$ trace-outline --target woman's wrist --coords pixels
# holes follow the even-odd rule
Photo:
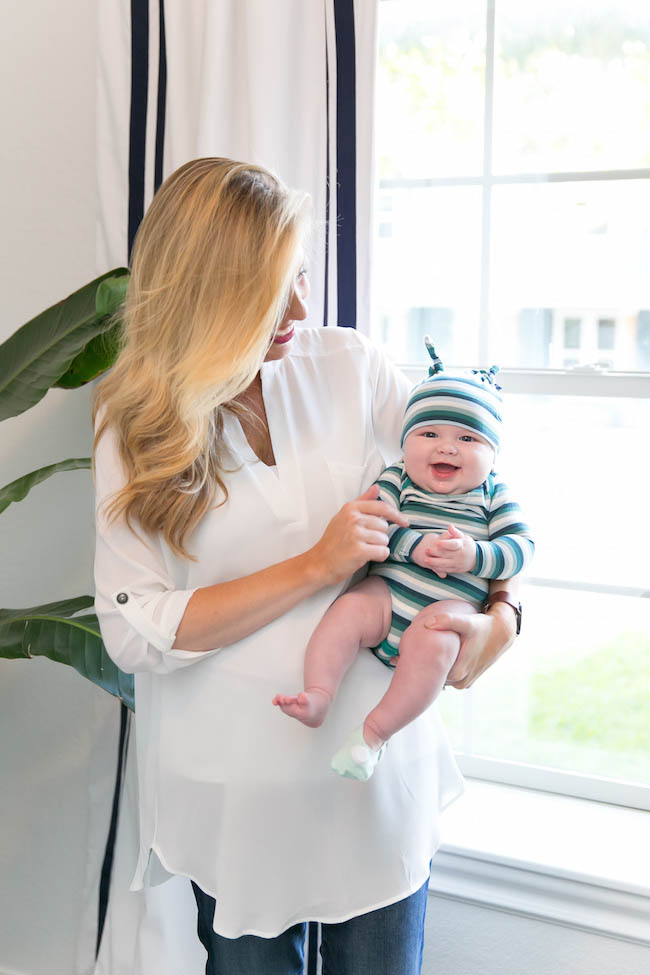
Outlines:
[[[317,544],[298,557],[301,573],[307,586],[315,592],[336,581],[330,577],[331,574],[327,565],[322,557]]]
[[[513,643],[517,633],[517,616],[512,606],[505,602],[494,602],[485,613],[493,620],[492,629],[492,638],[489,644],[496,650],[495,657],[508,648]]]

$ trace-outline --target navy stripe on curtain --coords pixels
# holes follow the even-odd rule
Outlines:
[[[159,0],[159,64],[158,79],[156,136],[155,153],[154,192],[158,189],[163,180],[163,161],[165,126],[165,118],[167,83],[167,67],[164,0]]]
[[[131,0],[131,96],[129,137],[128,252],[130,256],[136,234],[144,213],[146,168],[145,164],[149,63],[149,0]],[[107,912],[115,844],[119,819],[119,806],[128,746],[131,716],[126,706],[121,702],[120,713],[120,730],[117,766],[109,829],[100,876],[96,949],[96,958],[99,954]],[[167,77],[164,0],[159,0],[158,83],[154,170],[154,186],[156,190],[162,181]]]
[[[338,325],[357,327],[357,283],[356,212],[356,73],[354,0],[334,0],[334,10],[337,74],[336,111],[337,203],[337,269]]]
[[[95,954],[96,959],[99,954],[108,905],[115,843],[119,816],[119,806],[124,768],[128,746],[130,727],[130,713],[125,704],[121,701],[120,710],[120,729],[116,777],[113,797],[109,830],[100,876],[98,907],[98,921]]]
[[[128,251],[130,255],[136,233],[144,213],[146,125],[148,94],[149,48],[149,0],[131,0],[131,94],[129,148],[129,194],[128,217]]]
[[[325,208],[325,243],[324,266],[324,291],[323,314],[323,325],[328,326],[329,288],[329,252],[330,230],[330,134],[329,111],[330,88],[329,69],[329,60],[326,41],[326,54],[325,58],[326,72],[325,85],[326,121],[326,185]]]

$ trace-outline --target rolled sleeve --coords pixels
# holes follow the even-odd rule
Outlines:
[[[173,648],[178,628],[195,588],[185,588],[173,578],[165,558],[162,540],[138,530],[133,532],[122,520],[112,521],[105,517],[103,501],[123,484],[119,458],[109,430],[102,438],[96,451],[96,505],[95,607],[102,635],[108,654],[124,672],[133,673],[144,671],[165,674],[200,661],[217,652],[219,648],[197,652]]]
[[[195,590],[173,590],[146,596],[138,593],[128,586],[123,586],[107,599],[97,596],[95,604],[103,638],[109,654],[122,670],[131,673],[146,671],[162,674],[169,673],[217,653],[219,648],[201,652],[173,649],[177,630],[191,596]]]

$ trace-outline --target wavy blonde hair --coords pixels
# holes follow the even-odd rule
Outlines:
[[[99,384],[94,397],[93,420],[98,418],[94,447],[109,427],[116,435],[118,449],[128,477],[125,486],[110,498],[105,510],[109,519],[122,518],[132,527],[134,518],[147,533],[160,532],[176,555],[193,560],[184,544],[220,491],[222,504],[228,498],[224,480],[223,412],[239,410],[233,400],[249,386],[259,369],[290,300],[306,229],[308,195],[287,189],[275,175],[260,167],[221,158],[201,158],[183,165],[162,184],[142,222],[133,249],[131,275],[123,312],[122,348],[112,371]]]

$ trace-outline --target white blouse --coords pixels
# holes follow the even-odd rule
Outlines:
[[[120,668],[135,673],[136,729],[140,801],[140,853],[131,889],[162,882],[172,874],[188,876],[216,899],[214,930],[230,939],[246,933],[272,937],[300,920],[341,921],[408,896],[426,881],[429,861],[438,844],[438,813],[463,787],[435,708],[393,737],[372,780],[362,783],[338,777],[330,768],[330,758],[384,692],[392,674],[367,650],[359,652],[321,729],[309,729],[272,706],[273,695],[301,689],[304,650],[312,631],[343,585],[326,588],[238,643],[203,653],[171,649],[188,600],[196,588],[238,578],[297,555],[314,545],[341,504],[361,493],[398,454],[401,422],[409,386],[403,375],[354,329],[297,329],[289,357],[262,365],[263,394],[277,469],[268,468],[255,457],[236,418],[226,417],[224,436],[230,454],[227,504],[208,512],[188,542],[197,562],[178,560],[160,537],[138,537],[122,524],[108,524],[98,506],[123,483],[124,475],[110,431],[101,439],[96,456],[97,519],[96,608],[107,650]]]

